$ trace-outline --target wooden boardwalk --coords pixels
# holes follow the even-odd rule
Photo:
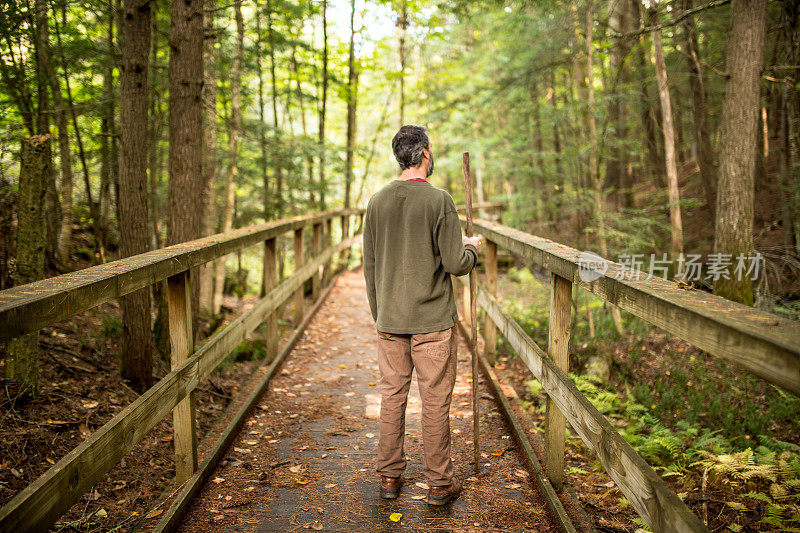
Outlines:
[[[511,435],[488,390],[481,384],[482,433],[481,448],[484,453],[480,475],[473,474],[469,353],[462,339],[459,344],[458,375],[451,412],[453,451],[457,474],[465,484],[461,499],[443,508],[430,508],[423,499],[426,493],[421,469],[422,449],[419,394],[415,383],[412,387],[407,416],[406,452],[409,459],[407,482],[398,501],[387,501],[379,499],[375,463],[378,435],[379,389],[374,326],[369,313],[362,274],[360,270],[342,274],[328,298],[245,425],[240,435],[183,520],[181,531],[395,531],[557,531],[547,513],[542,496],[535,490]]]

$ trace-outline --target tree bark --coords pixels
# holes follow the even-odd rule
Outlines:
[[[17,236],[17,269],[14,279],[15,285],[21,285],[42,279],[44,275],[45,249],[44,216],[44,201],[47,175],[52,173],[52,158],[49,135],[39,135],[22,140],[19,185],[18,229]],[[39,389],[38,380],[38,339],[39,335],[38,331],[17,338],[9,342],[4,367],[5,376],[19,387],[17,397],[21,399],[38,398]]]
[[[595,113],[594,77],[593,72],[593,37],[592,2],[587,0],[586,9],[586,43],[587,109],[589,136],[589,174],[594,194],[595,212],[597,224],[597,234],[602,258],[608,258],[608,250],[605,226],[604,203],[602,184],[599,176],[598,161],[598,148]],[[623,330],[620,310],[615,306],[611,305],[611,314],[618,333],[622,334]]]
[[[203,84],[203,0],[186,0],[171,2],[171,13],[169,77],[169,182],[167,244],[181,243],[197,238],[200,233],[200,210],[202,206],[203,118],[202,88]],[[197,317],[199,284],[192,285],[192,314]],[[193,332],[198,332],[200,327],[193,327]]]
[[[761,85],[761,74],[766,26],[766,14],[767,0],[733,0],[730,9],[730,26],[726,55],[726,67],[727,77],[722,108],[720,132],[720,167],[714,249],[716,253],[731,254],[733,261],[739,254],[748,257],[753,253],[753,225],[754,181],[756,159]],[[739,280],[731,272],[730,279],[720,278],[715,284],[713,293],[750,306],[754,301],[751,280],[744,276]]]
[[[208,5],[204,12],[205,21],[203,102],[204,112],[203,134],[204,138],[203,155],[201,225],[201,236],[213,235],[216,218],[215,205],[215,187],[217,179],[217,117],[216,113],[217,97],[216,30],[213,24],[217,0],[206,0]],[[212,316],[219,311],[215,306],[215,269],[224,269],[224,259],[219,261],[206,263],[199,268],[199,312],[207,316]]]
[[[72,155],[70,148],[69,132],[67,114],[67,108],[53,60],[46,62],[46,73],[53,99],[55,120],[58,131],[59,159],[61,174],[61,211],[60,232],[58,239],[56,254],[58,261],[65,265],[69,258],[72,236],[72,210],[73,178]],[[52,59],[52,52],[49,48],[49,43],[45,42],[43,46],[47,48],[47,56]]]
[[[236,49],[232,71],[231,86],[231,119],[229,129],[229,151],[230,163],[226,177],[225,202],[222,215],[221,228],[222,232],[227,232],[232,229],[235,209],[235,195],[238,176],[239,137],[241,126],[241,84],[243,49],[243,39],[244,29],[241,8],[241,0],[235,0],[234,5],[234,11],[236,26]],[[223,293],[226,270],[225,265],[225,258],[221,258],[215,273],[215,285],[214,292],[220,303]]]
[[[397,24],[399,28],[399,59],[400,63],[399,80],[399,127],[404,126],[405,102],[405,73],[407,57],[406,48],[406,43],[408,23],[408,8],[406,0],[399,0],[401,4],[398,14],[398,20]]]
[[[346,146],[345,189],[344,205],[345,209],[350,207],[350,196],[353,179],[353,172],[355,153],[356,125],[356,115],[358,83],[358,68],[355,64],[354,35],[355,0],[351,0],[349,53],[348,66],[347,105]]]
[[[103,82],[105,102],[102,106],[101,125],[101,161],[99,202],[100,206],[100,218],[98,222],[101,227],[104,240],[103,247],[107,249],[109,237],[110,187],[112,180],[112,168],[115,166],[113,162],[114,157],[111,146],[114,133],[114,86],[113,61],[112,56],[114,52],[114,0],[108,0],[107,4],[108,16],[107,41],[108,53],[107,63],[103,76]]]
[[[147,178],[148,146],[149,61],[152,11],[150,0],[126,0],[122,17],[121,36],[122,51],[120,125],[120,203],[118,207],[120,224],[120,254],[122,258],[144,253],[150,249],[148,208],[147,201],[148,182]],[[135,390],[142,392],[152,385],[152,368],[151,295],[149,286],[122,297],[123,333],[122,376],[130,381]]]
[[[710,140],[707,121],[708,115],[703,73],[700,60],[697,33],[693,15],[688,15],[682,22],[685,53],[689,74],[689,83],[692,96],[694,133],[697,151],[699,169],[706,197],[706,203],[711,212],[712,219],[715,219],[716,199],[717,170],[714,164],[714,155]],[[692,9],[693,4],[692,0],[682,0],[681,8],[685,14]]]
[[[615,190],[613,195],[616,199],[617,209],[628,203],[628,197],[626,190],[626,176],[628,161],[626,145],[627,139],[627,100],[624,92],[617,89],[620,85],[627,86],[629,71],[626,65],[627,58],[630,51],[630,39],[623,37],[615,41],[609,55],[609,69],[614,78],[611,85],[611,96],[608,101],[608,123],[612,129],[612,140],[608,147],[609,154],[606,164],[606,183],[610,184]],[[614,1],[610,3],[609,25],[622,33],[631,31],[630,24],[629,4],[624,1]]]
[[[328,49],[327,26],[327,0],[323,0],[322,5],[323,47],[322,70],[322,90],[321,103],[319,113],[319,174],[319,195],[320,209],[325,211],[326,207],[325,197],[326,189],[325,164],[326,160],[325,125],[326,116],[327,96],[329,78],[328,71]]]
[[[50,82],[48,75],[51,60],[49,52],[49,32],[47,0],[36,0],[34,5],[36,66],[38,98],[37,133],[41,135],[50,135],[50,124],[49,119],[50,111],[48,93]],[[46,181],[45,204],[44,210],[46,231],[46,256],[48,264],[61,270],[58,258],[58,242],[61,231],[61,207],[56,186],[53,166],[51,163],[49,174],[45,176]]]
[[[680,204],[680,200],[675,147],[675,136],[673,125],[672,109],[663,50],[661,30],[652,31],[653,45],[655,57],[655,66],[658,83],[658,89],[662,112],[662,128],[664,140],[666,172],[668,185],[668,191],[671,232],[671,257],[674,262],[683,254],[683,234]],[[658,25],[657,3],[653,2],[652,19],[653,25]]]

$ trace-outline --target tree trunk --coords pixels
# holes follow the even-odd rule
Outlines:
[[[670,218],[672,238],[671,243],[671,259],[676,262],[683,253],[683,234],[680,205],[680,199],[675,148],[675,139],[671,103],[662,43],[661,30],[652,31],[654,53],[659,95],[663,117],[662,122],[665,152],[666,173],[667,177]],[[653,1],[652,19],[653,25],[658,25],[657,5]]]
[[[181,243],[197,238],[200,233],[200,210],[202,206],[203,118],[202,88],[203,84],[203,0],[186,0],[171,2],[171,13],[169,77],[169,182],[167,244]],[[192,287],[191,307],[193,316],[197,316],[199,283],[194,283]],[[192,331],[199,332],[199,327],[193,327]]]
[[[616,39],[609,55],[609,71],[614,77],[610,88],[611,96],[608,101],[608,123],[612,130],[611,139],[608,145],[609,154],[606,164],[606,182],[614,188],[614,195],[618,209],[627,203],[626,184],[627,155],[625,146],[627,141],[627,102],[625,93],[617,88],[621,85],[625,87],[628,81],[628,69],[626,63],[627,57],[630,51],[630,40],[626,37]],[[621,33],[626,33],[631,30],[630,23],[629,4],[623,1],[610,2],[609,25]]]
[[[711,145],[707,121],[708,113],[707,109],[703,75],[699,53],[699,48],[696,28],[693,15],[689,15],[682,21],[685,52],[689,74],[689,84],[692,95],[694,132],[698,159],[698,163],[706,197],[706,203],[711,212],[712,220],[715,216],[716,202],[717,169],[714,164],[714,155]],[[692,9],[693,0],[682,0],[682,10],[685,14]]]
[[[47,0],[35,0],[34,8],[35,24],[35,43],[38,101],[37,131],[38,135],[50,135],[50,126],[49,119],[50,111],[48,93],[50,82],[47,74],[50,67],[48,9]],[[50,173],[45,176],[45,204],[44,208],[46,232],[46,256],[48,264],[61,270],[58,259],[58,240],[60,235],[61,217],[61,209],[55,179],[53,165],[49,165]]]
[[[648,65],[649,47],[646,41],[646,33],[641,33],[639,37],[639,43],[637,47],[637,71],[639,75],[640,101],[642,129],[647,157],[647,162],[643,166],[644,173],[651,176],[653,171],[662,184],[667,182],[664,174],[665,164],[658,145],[656,133],[657,125],[654,107],[651,103],[651,98],[649,93],[647,73],[649,69]],[[644,25],[641,14],[641,0],[631,0],[632,12],[637,28],[641,31]]]
[[[107,4],[108,14],[107,44],[108,50],[107,64],[103,76],[103,82],[105,101],[102,105],[101,124],[101,161],[99,202],[100,206],[100,218],[98,222],[101,227],[104,240],[103,245],[104,250],[108,246],[109,234],[110,187],[114,156],[111,149],[112,137],[114,133],[114,86],[113,61],[112,57],[114,49],[114,0],[108,0]]]
[[[319,113],[319,148],[320,152],[319,157],[319,187],[320,209],[325,211],[326,207],[325,197],[326,189],[325,167],[326,157],[325,128],[328,82],[328,49],[327,26],[327,0],[323,0],[322,5],[323,38],[322,79],[322,90],[321,103]]]
[[[17,269],[14,279],[15,285],[21,285],[42,279],[44,275],[45,249],[44,218],[44,200],[47,175],[52,173],[52,158],[49,135],[39,135],[22,140],[19,186],[19,198],[17,244]],[[38,343],[39,331],[21,336],[9,342],[4,369],[6,378],[15,383],[18,388],[17,399],[38,398],[39,389],[38,380]]]
[[[59,159],[61,174],[61,210],[60,233],[58,238],[57,255],[58,261],[62,264],[66,264],[69,258],[72,236],[72,204],[73,182],[72,156],[70,146],[66,105],[53,61],[47,61],[47,74],[53,99],[56,123],[58,131]]]
[[[726,55],[726,67],[727,77],[722,108],[720,132],[720,167],[714,252],[731,255],[734,262],[739,255],[750,257],[753,251],[753,220],[754,184],[760,100],[762,59],[765,36],[767,0],[733,0],[730,10],[730,26]],[[721,278],[714,283],[714,294],[748,305],[753,305],[752,281],[745,276],[738,280],[731,272],[730,279]]]
[[[238,163],[239,152],[238,147],[241,124],[241,84],[243,49],[243,39],[244,29],[241,8],[241,0],[235,0],[234,7],[236,26],[236,49],[233,66],[231,82],[231,118],[228,135],[230,164],[226,177],[225,202],[222,215],[221,228],[222,232],[227,232],[232,229],[235,209],[235,195],[239,168]],[[221,258],[215,273],[215,284],[214,293],[220,304],[223,293],[226,270],[225,265],[225,258]]]
[[[269,45],[270,66],[272,97],[273,126],[275,133],[275,145],[277,157],[273,157],[273,164],[275,176],[275,195],[273,199],[275,203],[274,211],[280,219],[284,212],[284,204],[282,196],[283,192],[283,177],[282,160],[280,151],[281,145],[279,119],[277,107],[278,97],[276,72],[275,49],[275,41],[272,17],[272,8],[271,1],[267,0],[267,25]],[[281,252],[279,249],[279,256]]]
[[[256,10],[255,15],[255,22],[257,39],[256,46],[256,64],[258,83],[259,133],[259,140],[261,156],[260,161],[260,168],[262,177],[263,191],[263,216],[265,223],[273,218],[273,201],[269,184],[268,165],[268,156],[266,132],[264,88],[263,69],[262,59],[263,55],[263,44],[262,39],[261,16],[260,10]],[[262,264],[264,280],[269,276],[267,268],[274,268],[274,265],[269,265],[266,260]],[[262,297],[266,295],[266,284],[262,282]],[[311,185],[313,188],[313,179]]]
[[[356,115],[358,80],[358,69],[355,64],[354,35],[355,0],[351,0],[349,57],[348,62],[347,107],[346,146],[345,187],[344,207],[349,209],[350,205],[351,188],[353,180],[353,172],[355,152],[356,126]]]
[[[398,15],[398,20],[397,24],[399,28],[399,59],[400,63],[399,82],[399,127],[403,127],[405,119],[404,117],[405,109],[405,73],[407,57],[406,47],[406,43],[408,23],[408,8],[406,0],[400,0],[401,6]]]
[[[121,35],[122,51],[120,125],[120,203],[118,207],[120,224],[120,256],[124,258],[143,253],[150,249],[148,207],[147,203],[148,123],[149,63],[152,12],[149,0],[126,0],[122,18]],[[151,295],[149,286],[122,297],[123,333],[122,377],[131,381],[134,390],[141,392],[152,386],[152,368]]]
[[[608,258],[608,250],[605,224],[602,183],[599,176],[598,161],[598,148],[595,113],[594,77],[593,72],[593,47],[592,36],[593,32],[592,9],[592,0],[587,0],[586,9],[586,44],[587,106],[589,145],[589,175],[593,189],[596,214],[598,240],[602,258]],[[611,305],[611,314],[618,333],[622,334],[623,330],[620,310],[615,306]]]
[[[201,236],[213,235],[216,218],[215,205],[215,187],[217,179],[217,120],[216,109],[217,97],[216,30],[213,24],[217,0],[207,0],[208,5],[204,12],[205,21],[203,103],[204,114],[203,134],[204,138],[203,155],[201,226]],[[199,312],[207,316],[212,316],[218,312],[214,305],[215,268],[224,270],[224,259],[219,261],[206,263],[199,268]]]

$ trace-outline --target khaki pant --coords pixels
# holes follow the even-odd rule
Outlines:
[[[413,369],[416,368],[419,388],[422,402],[422,425],[424,452],[423,471],[429,486],[443,486],[449,484],[453,476],[453,465],[450,457],[451,439],[449,423],[449,413],[456,376],[457,352],[457,335],[454,327],[443,331],[421,334],[393,334],[378,332],[378,361],[381,374],[380,388],[382,396],[380,418],[380,436],[378,450],[377,471],[382,475],[394,477],[400,476],[406,468],[404,449],[405,425],[405,413]]]

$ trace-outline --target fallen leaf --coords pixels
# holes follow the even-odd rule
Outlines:
[[[505,365],[498,363],[497,362],[494,366],[494,368],[502,370],[505,369]]]
[[[257,441],[246,441],[245,443],[249,445],[256,445],[257,443]]]
[[[505,448],[501,448],[503,449],[499,449],[493,452],[491,452],[491,455],[499,457],[503,456],[506,450]]]
[[[399,522],[402,517],[402,514],[400,513],[392,513],[389,517],[390,520],[394,522]]]
[[[85,409],[94,409],[94,408],[98,407],[99,403],[96,401],[91,401],[89,402],[85,402],[82,404]]]
[[[304,469],[305,468],[301,465],[296,465],[289,468],[289,471],[293,473],[299,473],[303,471]]]
[[[529,474],[527,473],[529,472],[520,469],[516,469],[514,472],[515,476],[522,478],[527,478]]]
[[[366,433],[366,435],[364,435],[368,438],[373,438],[376,436],[372,433]]]
[[[55,464],[55,462],[52,458],[48,457],[46,457],[46,461],[50,464]]]
[[[145,514],[145,519],[148,520],[156,517],[160,515],[163,511],[161,509],[157,509],[150,512],[146,515]]]
[[[340,364],[339,367],[341,369],[346,369],[347,367],[346,365],[342,364]]]
[[[18,478],[21,476],[21,472],[14,468],[11,468],[10,470],[13,475]]]
[[[337,486],[337,484],[331,483],[324,485],[325,490],[326,489],[330,489]]]
[[[310,483],[310,480],[306,478],[295,478],[296,482],[301,485],[306,485]]]
[[[319,521],[315,521],[311,526],[313,530],[315,530],[319,531],[323,530],[323,526]]]
[[[429,490],[429,486],[426,483],[422,482],[416,482],[415,485],[425,490]]]
[[[217,477],[213,479],[213,482],[218,484],[224,482],[225,480],[225,479],[221,477]]]
[[[244,489],[244,491],[249,492],[249,491],[253,491],[255,487],[253,486],[249,486]]]
[[[95,516],[101,517],[103,518],[108,516],[108,515],[107,511],[103,508],[100,508],[95,514]]]
[[[415,495],[411,496],[411,499],[414,500],[422,500],[426,498],[426,495],[421,494],[419,495]]]
[[[523,485],[521,485],[518,483],[512,483],[505,486],[505,487],[509,489],[518,489]]]
[[[247,454],[252,453],[252,450],[245,448],[234,447],[234,451],[239,453],[243,453]]]

